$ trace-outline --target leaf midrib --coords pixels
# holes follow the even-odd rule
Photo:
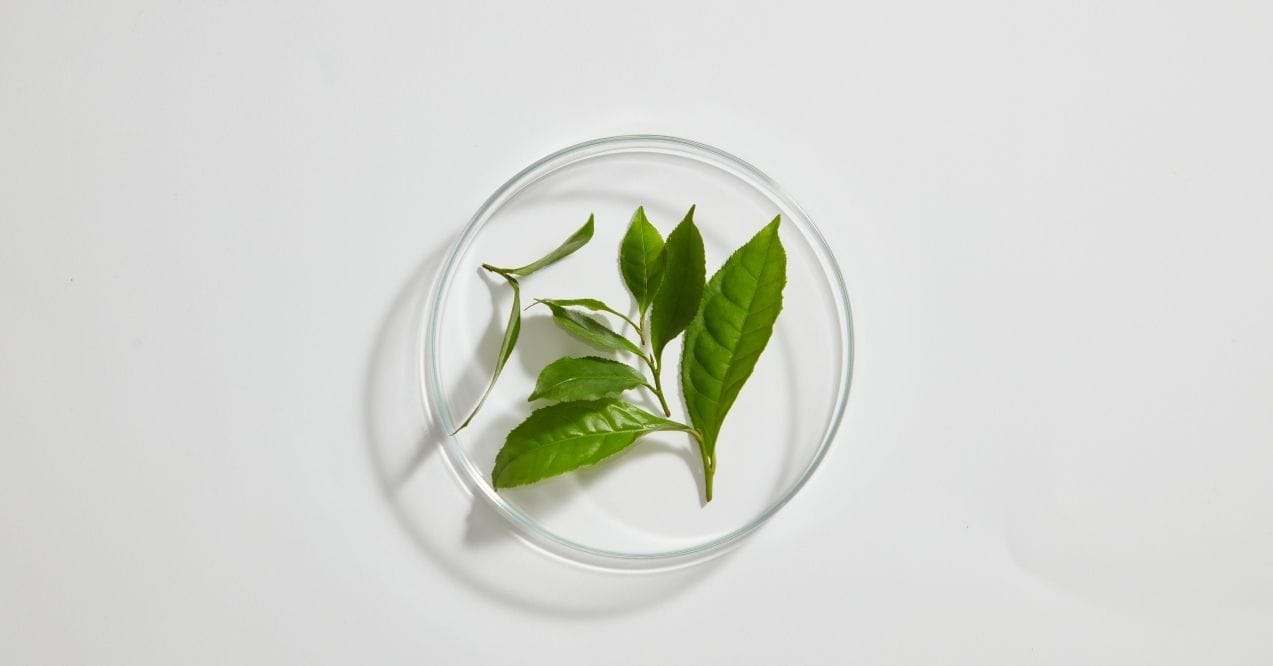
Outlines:
[[[665,430],[674,430],[683,429],[679,426],[667,425],[660,425],[647,428],[641,428],[617,430],[602,432],[595,432],[572,436],[531,445],[515,455],[510,460],[522,457],[524,455],[552,445],[563,444],[586,438],[593,438],[617,435],[637,434]]]
[[[643,292],[642,300],[648,300],[650,297],[649,291],[650,287],[650,278],[649,263],[645,260],[649,253],[649,249],[647,246],[647,235],[645,227],[641,227],[638,231],[639,240],[641,253],[638,259],[640,267],[642,283],[641,287]]]
[[[711,328],[704,325],[701,331],[728,356],[725,377],[719,379],[709,371],[707,363],[697,362],[697,369],[722,386],[715,396],[708,394],[693,381],[689,382],[689,388],[710,404],[713,411],[711,429],[716,430],[720,425],[720,408],[724,403],[724,397],[739,388],[750,374],[739,377],[732,376],[730,370],[736,367],[735,361],[741,356],[739,350],[745,337],[761,330],[763,326],[751,325],[758,315],[766,313],[773,308],[767,307],[753,311],[753,307],[762,288],[783,281],[776,279],[760,283],[761,277],[775,249],[778,245],[776,233],[768,242],[758,272],[753,272],[743,258],[739,257],[738,267],[755,284],[745,307],[741,306],[724,291],[724,275],[716,287],[716,293],[730,305],[744,311],[743,320],[740,324],[738,337],[733,345],[725,345]],[[772,307],[781,308],[780,296]]]
[[[551,389],[560,387],[572,382],[587,380],[610,380],[631,379],[631,378],[618,375],[591,375],[593,376],[575,377],[570,377],[562,380],[547,387]]]

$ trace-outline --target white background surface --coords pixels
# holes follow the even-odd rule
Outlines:
[[[1251,664],[1273,661],[1273,303],[1273,129],[1271,14],[1263,3],[652,3],[6,3],[0,7],[0,664],[484,664],[488,663]],[[857,374],[842,437],[811,485],[770,525],[729,557],[676,576],[616,578],[574,571],[506,540],[497,519],[474,511],[428,445],[427,424],[405,399],[413,312],[433,261],[478,203],[511,173],[550,150],[593,136],[643,131],[681,135],[719,145],[755,163],[786,184],[827,234],[847,273],[859,335]],[[431,506],[397,504],[382,460],[420,449],[411,480],[437,490]]]

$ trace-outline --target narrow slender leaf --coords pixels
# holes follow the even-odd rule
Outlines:
[[[669,235],[663,249],[664,265],[661,282],[653,300],[653,307],[650,317],[650,338],[655,359],[660,359],[665,346],[685,329],[697,313],[704,289],[705,269],[705,253],[702,237],[693,221],[694,209],[693,205],[683,220]]]
[[[711,459],[714,470],[714,447],[723,422],[771,336],[774,323],[782,307],[782,291],[786,281],[786,255],[778,234],[780,216],[776,218],[730,256],[706,286],[701,309],[686,331],[681,366],[682,387],[691,423],[701,433],[706,452],[705,460]]]
[[[541,303],[549,305],[555,305],[563,307],[581,307],[588,310],[608,313],[618,317],[635,328],[637,328],[636,324],[625,315],[604,303],[598,299],[586,298],[578,298],[574,299],[536,299],[535,303]]]
[[[521,322],[520,289],[518,280],[505,274],[504,278],[513,289],[513,298],[509,318],[490,382],[477,404],[461,425],[452,432],[453,435],[469,425],[488,397],[495,385],[516,344],[520,332]]]
[[[554,321],[565,330],[580,339],[600,349],[618,351],[627,351],[642,357],[642,351],[638,346],[626,338],[610,329],[606,324],[595,318],[554,304],[546,303],[552,311]]]
[[[525,277],[558,261],[568,256],[583,246],[592,238],[594,231],[594,218],[591,214],[587,222],[559,246],[541,258],[524,266],[513,268],[501,268],[485,265],[489,270],[514,276]]]
[[[654,415],[626,402],[613,399],[565,402],[538,409],[510,432],[496,458],[491,480],[496,489],[528,484],[599,462],[623,450],[645,434],[666,430],[685,430],[686,426]]]
[[[587,357],[567,357],[556,360],[545,367],[538,377],[534,391],[527,400],[532,401],[539,399],[558,401],[590,400],[616,395],[624,391],[646,385],[646,380],[638,370],[626,364],[610,359],[591,356]]]
[[[592,238],[594,230],[594,217],[590,215],[588,221],[557,248],[535,262],[516,268],[501,268],[486,264],[481,265],[484,269],[503,276],[513,289],[513,298],[512,309],[490,382],[473,410],[460,426],[453,431],[452,436],[468,426],[488,398],[515,346],[520,332],[521,315],[520,294],[520,285],[515,276],[527,276],[568,256],[584,245]]]
[[[642,320],[653,299],[662,276],[665,258],[662,252],[664,241],[656,228],[649,222],[642,207],[637,208],[620,248],[620,268],[624,281],[637,302],[640,315]]]

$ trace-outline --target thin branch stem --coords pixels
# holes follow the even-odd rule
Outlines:
[[[664,394],[661,382],[661,374],[657,368],[652,366],[652,370],[654,374],[655,388],[655,395],[657,396],[665,415],[670,417],[670,409]]]
[[[713,453],[708,451],[708,448],[702,434],[692,428],[687,428],[687,432],[695,439],[698,446],[703,466],[705,501],[710,502],[713,496],[713,486],[714,474],[716,467],[716,461]]]
[[[641,326],[634,322],[629,318],[616,312],[615,314],[621,318],[633,328],[638,334],[640,342],[640,346],[644,347],[646,343],[645,333]]]
[[[661,364],[660,360],[653,356],[652,348],[649,355],[642,355],[642,359],[649,369],[653,378],[654,382],[652,389],[654,394],[657,398],[664,413],[665,417],[670,417],[670,409],[664,393],[661,381]],[[647,339],[643,326],[637,326],[638,334],[641,340],[642,349],[646,347]],[[644,324],[645,318],[642,314],[641,320]]]
[[[620,318],[638,332],[641,346],[644,346],[645,342],[644,333],[638,325],[626,316],[614,311],[611,312]]]
[[[516,280],[515,276],[507,269],[494,266],[489,264],[483,263],[480,267],[490,272],[498,274],[509,280]]]

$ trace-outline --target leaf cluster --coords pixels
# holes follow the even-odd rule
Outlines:
[[[724,421],[769,340],[782,305],[782,294],[786,281],[786,255],[779,237],[780,217],[776,217],[727,259],[710,280],[706,280],[704,243],[691,208],[665,239],[640,207],[635,211],[619,249],[619,272],[633,299],[631,316],[595,298],[537,299],[531,306],[544,305],[559,328],[599,350],[635,360],[640,365],[601,356],[563,357],[543,368],[528,400],[553,402],[536,410],[508,434],[491,473],[496,489],[524,485],[598,463],[625,450],[646,434],[662,431],[686,431],[697,445],[703,465],[706,501],[712,500],[717,444]],[[494,386],[518,339],[521,309],[519,280],[570,255],[591,240],[594,221],[591,216],[586,224],[545,257],[518,268],[482,267],[504,277],[514,292],[513,306],[490,385],[460,429],[470,422]],[[678,373],[689,424],[673,421],[662,379],[664,349],[683,332],[685,337]],[[663,412],[662,417],[620,397],[627,391],[647,390]],[[623,332],[624,325],[637,335],[635,341]]]

